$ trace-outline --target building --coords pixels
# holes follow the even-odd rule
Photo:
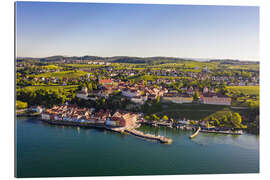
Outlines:
[[[31,110],[36,112],[40,114],[40,112],[41,114],[44,110],[45,109],[39,106],[35,107],[34,106]]]
[[[109,79],[101,79],[103,80],[99,80],[99,84],[102,84],[103,86],[106,85],[113,85],[113,81]]]
[[[46,113],[42,113],[41,116],[42,119],[45,120],[50,120],[50,114]]]
[[[165,102],[169,102],[181,104],[184,103],[192,103],[193,101],[193,97],[189,95],[185,94],[179,95],[173,95],[167,94],[167,95],[162,97],[162,101]]]
[[[141,95],[141,91],[139,90],[133,89],[129,89],[125,88],[127,89],[122,89],[121,91],[123,96],[130,97],[130,98],[134,97],[139,96]]]
[[[172,95],[168,94],[162,97],[162,99],[163,102],[168,102],[177,103],[181,103],[180,96],[176,95]]]
[[[88,91],[87,87],[82,87],[82,90],[77,92],[76,97],[83,99],[88,100]]]
[[[132,97],[130,100],[135,103],[137,104],[141,104],[141,105],[145,102],[143,97],[141,96],[135,96],[137,97]]]
[[[222,105],[231,105],[231,98],[227,96],[219,94],[213,93],[203,93],[205,94],[201,94],[201,102],[204,104]]]
[[[208,87],[204,87],[203,89],[203,93],[208,93],[209,91]]]
[[[193,101],[193,97],[191,95],[183,94],[182,94],[179,99],[180,99],[180,103],[192,103]]]

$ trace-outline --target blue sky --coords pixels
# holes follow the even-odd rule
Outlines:
[[[86,3],[16,2],[16,20],[17,56],[22,57],[43,57],[55,55],[78,56],[86,55],[109,56],[138,56],[142,57],[151,56],[186,57],[199,58],[215,58],[219,59],[227,58],[245,60],[259,60],[259,7],[214,6],[170,5],[119,4]]]

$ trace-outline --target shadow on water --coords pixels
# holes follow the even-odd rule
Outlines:
[[[33,117],[28,117],[24,116],[26,117],[16,117],[16,121],[21,121],[22,122],[34,124],[39,124],[43,122],[39,119],[41,118]]]

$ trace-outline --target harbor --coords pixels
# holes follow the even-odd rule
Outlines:
[[[208,128],[201,125],[201,126],[196,125],[192,125],[185,123],[178,123],[160,122],[139,122],[142,124],[155,127],[161,127],[174,128],[185,131],[194,131],[194,135],[193,133],[189,138],[192,139],[196,137],[200,132],[203,133],[212,133],[219,134],[236,135],[241,135],[243,134],[243,130],[239,129],[237,130],[227,129],[227,130],[219,128]],[[183,122],[182,120],[181,122]]]

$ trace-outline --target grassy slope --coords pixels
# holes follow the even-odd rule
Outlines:
[[[20,89],[20,90],[33,91],[40,90],[38,89],[50,90],[54,91],[59,89],[62,90],[70,90],[75,89],[79,86],[77,85],[61,86],[56,85],[54,86],[28,86]]]
[[[43,73],[36,76],[37,77],[53,77],[64,78],[62,77],[69,78],[77,78],[81,76],[83,76],[87,74],[87,72],[81,71],[61,71],[59,72],[53,72]]]
[[[184,104],[166,103],[162,103],[162,107],[157,108],[153,107],[151,107],[151,109],[149,113],[153,114],[154,113],[161,117],[161,116],[166,115],[175,119],[180,119],[187,118],[193,120],[197,120],[202,119],[216,112],[217,111],[222,110],[227,107],[225,106],[208,105],[200,104]]]
[[[232,93],[235,94],[239,94],[241,93],[249,95],[259,95],[259,86],[229,86],[225,87]]]

